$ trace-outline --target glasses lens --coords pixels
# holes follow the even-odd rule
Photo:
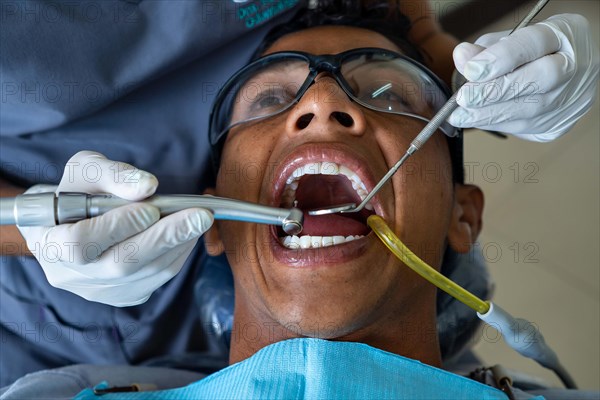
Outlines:
[[[414,115],[429,119],[439,110],[446,100],[446,95],[441,91],[436,83],[425,72],[406,60],[385,54],[367,54],[358,56],[344,62],[341,69],[343,76],[350,86],[356,99],[361,103],[372,109],[392,113]]]
[[[239,124],[274,115],[283,111],[293,104],[299,90],[309,74],[309,66],[307,61],[296,58],[290,59],[280,58],[266,60],[260,64],[241,75],[231,87],[225,97],[221,113],[227,113],[229,117],[223,127],[222,131],[226,131]]]

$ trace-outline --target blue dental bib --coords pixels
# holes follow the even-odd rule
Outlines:
[[[76,400],[95,399],[171,399],[175,400],[198,399],[348,399],[352,398],[371,399],[507,399],[506,395],[497,389],[428,365],[360,343],[338,342],[307,338],[282,341],[265,347],[248,359],[230,366],[202,380],[182,388],[161,391],[134,393],[118,393],[95,396],[92,389],[87,389],[78,394]]]

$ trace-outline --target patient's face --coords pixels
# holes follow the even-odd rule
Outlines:
[[[416,325],[415,313],[429,321],[434,318],[435,289],[396,259],[367,227],[365,214],[355,215],[346,214],[326,217],[306,217],[302,238],[287,237],[282,231],[267,225],[218,221],[218,229],[234,273],[236,293],[236,318],[249,315],[264,328],[261,333],[267,335],[272,326],[286,330],[290,336],[300,335],[327,338],[353,338],[370,335],[388,327],[391,320]],[[359,201],[361,182],[368,192],[388,170],[406,151],[409,144],[425,124],[413,118],[370,111],[351,101],[331,77],[321,76],[297,105],[283,114],[251,124],[242,125],[231,130],[224,148],[216,191],[218,195],[273,206],[290,206],[296,199],[299,208],[305,210],[336,204]],[[453,205],[453,187],[449,154],[443,133],[439,132],[393,178],[372,200],[373,212],[383,217],[410,248],[432,266],[440,266]],[[400,51],[393,43],[377,33],[351,27],[319,27],[283,36],[266,53],[287,50],[305,51],[314,54],[335,54],[355,48],[376,47]],[[313,173],[320,167],[333,175]],[[348,177],[359,184],[354,189]]]

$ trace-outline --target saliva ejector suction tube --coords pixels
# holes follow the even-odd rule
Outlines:
[[[572,389],[576,388],[574,380],[561,364],[556,354],[546,343],[540,331],[533,324],[526,320],[514,317],[498,306],[488,301],[483,301],[434,269],[422,260],[402,243],[381,217],[372,214],[367,221],[369,226],[390,251],[406,265],[422,277],[477,312],[479,318],[497,330],[503,337],[506,343],[520,354],[537,362],[544,367],[554,371],[566,387]]]

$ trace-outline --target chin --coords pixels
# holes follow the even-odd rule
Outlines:
[[[271,307],[271,313],[279,325],[284,327],[293,337],[307,337],[334,340],[347,337],[364,329],[374,322],[374,316],[378,314],[375,300],[372,305],[364,302],[357,304],[341,303],[339,298],[332,296],[325,301],[319,300],[305,302],[301,305],[280,303]]]

